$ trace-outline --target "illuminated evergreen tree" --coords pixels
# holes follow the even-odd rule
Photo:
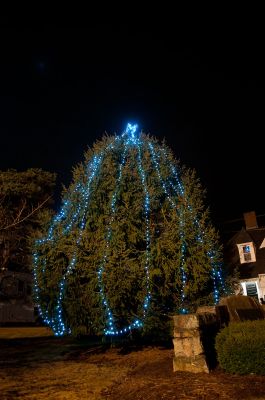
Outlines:
[[[74,169],[72,184],[64,191],[61,210],[53,220],[45,237],[37,242],[34,255],[35,294],[40,313],[46,323],[51,326],[56,335],[62,335],[70,332],[113,335],[126,334],[137,328],[143,328],[145,332],[159,324],[164,315],[193,311],[200,304],[213,304],[219,301],[219,292],[222,288],[218,236],[209,219],[209,213],[204,206],[204,192],[194,171],[181,167],[165,143],[161,144],[154,138],[143,133],[137,134],[136,127],[128,124],[126,131],[120,136],[105,136],[85,153],[85,161]]]

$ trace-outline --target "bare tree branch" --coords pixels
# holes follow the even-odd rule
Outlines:
[[[13,224],[19,223],[19,222],[21,218],[21,216],[25,208],[27,203],[25,199],[24,199],[22,203],[22,205],[20,209],[17,214],[17,216],[13,218]]]
[[[14,220],[14,222],[5,226],[0,227],[0,230],[6,230],[12,227],[14,227],[23,222],[29,218],[39,210],[52,196],[50,196],[46,199],[35,208],[32,208],[32,211],[22,218],[21,219],[21,215],[24,209],[25,209],[26,203],[24,202],[21,209],[20,210]]]

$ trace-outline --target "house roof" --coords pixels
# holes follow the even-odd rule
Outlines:
[[[238,232],[230,239],[225,247],[225,261],[230,267],[234,267],[238,266],[241,279],[246,279],[258,277],[259,274],[265,274],[265,247],[260,248],[261,245],[265,237],[265,228],[256,228],[245,230],[247,229],[243,228]],[[238,244],[248,243],[246,242],[253,242],[255,248],[256,258],[256,262],[245,263],[241,264],[238,250],[237,245]]]

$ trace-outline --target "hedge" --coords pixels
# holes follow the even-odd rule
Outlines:
[[[237,374],[248,374],[253,373],[261,375],[265,375],[265,320],[257,320],[255,321],[248,321],[232,323],[217,334],[215,346],[217,353],[217,357],[219,364],[225,371]]]

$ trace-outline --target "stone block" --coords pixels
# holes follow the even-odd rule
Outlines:
[[[199,319],[197,315],[195,314],[186,314],[184,315],[177,315],[173,316],[173,322],[174,328],[181,329],[194,329],[199,328]]]
[[[205,313],[207,314],[211,313],[209,314],[216,314],[216,306],[201,306],[197,308],[196,314],[205,314]]]
[[[203,312],[205,313],[198,314],[199,323],[200,329],[204,329],[208,327],[216,324],[217,322],[217,317],[216,313],[208,312]]]
[[[212,309],[210,310],[206,307],[197,314],[177,315],[173,317],[174,326],[173,333],[174,354],[175,356],[173,366],[174,371],[206,372],[209,372],[209,368],[213,368],[215,364],[215,358],[214,339],[218,330],[217,314]]]
[[[238,321],[264,319],[263,311],[260,305],[255,299],[249,296],[237,295],[234,295],[225,297],[220,300],[220,306],[226,306],[229,314],[229,322]]]
[[[173,337],[176,338],[191,337],[195,336],[199,336],[200,334],[199,329],[187,329],[174,327],[173,332]]]
[[[178,338],[174,338],[173,341],[174,349],[175,356],[192,357],[203,354],[204,350],[201,341],[200,336],[193,336],[195,337]]]
[[[180,371],[184,371],[196,373],[200,373],[202,372],[209,373],[209,369],[204,356],[203,355],[199,355],[192,358],[193,357],[174,357],[173,360],[173,371],[175,372]]]

